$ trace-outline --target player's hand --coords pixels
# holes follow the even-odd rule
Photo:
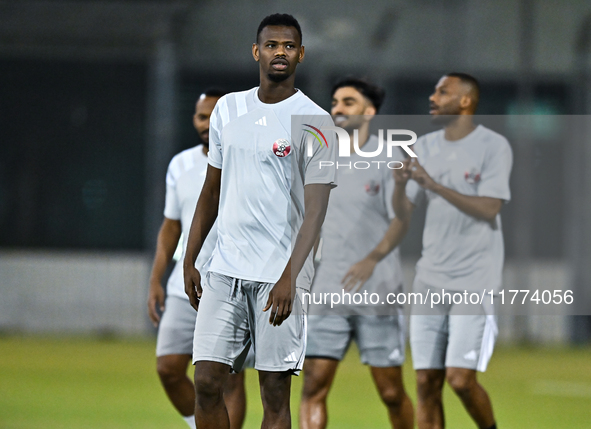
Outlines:
[[[342,280],[341,283],[346,291],[358,291],[372,275],[377,262],[370,258],[366,258],[352,265]]]
[[[160,315],[157,311],[163,312],[165,308],[164,305],[165,295],[164,290],[160,282],[161,281],[151,281],[148,295],[148,299],[147,304],[149,317],[155,327],[157,327],[160,321]]]
[[[269,323],[274,326],[280,326],[284,320],[288,318],[292,310],[293,297],[290,279],[281,278],[274,286],[269,293],[269,297],[263,312],[267,311],[271,308]]]
[[[433,190],[437,185],[437,184],[420,164],[416,158],[413,158],[410,163],[409,166],[411,173],[411,178],[417,182],[420,186],[428,190]]]
[[[201,278],[199,271],[192,265],[186,266],[185,264],[183,273],[184,277],[185,292],[189,298],[192,307],[196,310],[198,310],[199,303],[202,295]]]
[[[411,158],[406,158],[403,162],[402,168],[393,170],[393,174],[394,178],[396,184],[404,186],[408,181],[411,177],[411,173],[410,168]]]

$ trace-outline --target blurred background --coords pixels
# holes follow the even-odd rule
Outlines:
[[[175,153],[200,143],[191,123],[195,100],[204,89],[214,86],[230,90],[245,90],[258,84],[258,68],[250,53],[259,21],[272,12],[292,13],[302,24],[306,60],[298,69],[297,86],[324,108],[330,108],[330,89],[335,80],[346,75],[365,76],[384,86],[388,92],[382,114],[427,114],[429,96],[441,74],[452,71],[469,72],[482,82],[480,115],[541,115],[535,132],[507,135],[513,147],[512,201],[502,211],[507,256],[504,285],[508,289],[574,289],[578,316],[569,316],[535,304],[501,316],[501,340],[510,343],[572,344],[591,341],[591,192],[591,146],[584,130],[574,137],[557,133],[554,124],[566,115],[577,116],[583,129],[591,112],[591,4],[585,0],[451,0],[297,1],[38,1],[0,1],[0,332],[154,335],[145,311],[150,263],[163,210],[166,166]],[[409,286],[420,250],[421,223],[418,219],[405,240],[402,252]]]

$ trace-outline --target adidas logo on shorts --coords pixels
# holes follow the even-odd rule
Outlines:
[[[298,360],[295,354],[295,352],[291,352],[284,360],[286,362],[297,362]]]
[[[464,355],[463,357],[465,360],[474,361],[477,359],[477,354],[475,350],[472,350]]]

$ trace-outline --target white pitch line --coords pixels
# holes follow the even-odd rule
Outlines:
[[[554,396],[586,398],[591,398],[591,382],[560,381],[554,380],[541,380],[534,383],[532,387],[533,393],[537,395]]]

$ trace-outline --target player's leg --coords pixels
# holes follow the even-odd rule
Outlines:
[[[156,351],[157,357],[157,372],[167,395],[174,406],[182,416],[190,422],[194,421],[194,410],[195,396],[193,383],[187,375],[187,369],[191,359],[193,344],[193,334],[195,323],[196,313],[187,299],[174,296],[168,296],[166,302],[165,310],[159,326]]]
[[[263,428],[291,428],[290,397],[291,375],[298,374],[302,369],[305,355],[307,336],[306,325],[307,321],[299,294],[295,294],[291,315],[279,326],[272,326],[269,322],[269,312],[263,312],[271,290],[275,284],[244,281],[237,288],[241,288],[246,297],[248,304],[248,318],[252,343],[255,353],[255,367],[259,372],[259,377],[261,392],[261,397],[264,410]]]
[[[184,417],[194,416],[195,395],[194,384],[187,375],[187,369],[191,359],[191,354],[171,354],[157,357],[157,371],[161,382],[169,399],[180,414]]]
[[[264,412],[261,429],[276,429],[291,428],[290,397],[292,371],[275,372],[265,371],[259,371],[260,394]]]
[[[410,338],[413,363],[416,372],[417,396],[416,420],[419,429],[440,429],[444,427],[444,415],[442,397],[442,391],[445,380],[445,359],[447,344],[447,316],[441,315],[425,315],[413,314],[410,321]]]
[[[497,333],[497,328],[495,316],[485,314],[484,310],[479,308],[480,314],[470,315],[450,315],[449,322],[449,339],[448,354],[446,360],[446,377],[450,386],[461,400],[468,413],[480,428],[487,429],[494,426],[495,422],[491,401],[486,391],[477,381],[477,371],[485,371],[493,351]]]
[[[303,384],[302,395],[299,414],[300,429],[322,429],[326,427],[327,423],[327,415],[326,400],[334,379],[339,362],[339,360],[323,358],[306,358],[303,369]]]
[[[422,370],[416,370],[417,394],[417,425],[419,429],[441,429],[445,427],[445,423],[442,396],[442,392],[445,379],[445,370],[433,369],[424,369]]]
[[[403,385],[402,368],[399,366],[386,368],[376,367],[370,367],[372,376],[380,396],[388,411],[389,419],[394,429],[412,429],[414,426],[414,412],[412,403],[405,390]]]
[[[203,292],[200,302],[195,328],[193,354],[193,358],[195,365],[195,388],[196,392],[195,411],[197,425],[199,429],[215,428],[230,429],[230,423],[227,409],[224,400],[224,390],[230,371],[236,360],[243,352],[248,343],[249,332],[247,316],[246,302],[243,295],[232,294],[235,279],[215,273],[209,271],[203,284]]]
[[[359,349],[361,361],[365,364],[370,366],[372,376],[379,394],[388,411],[389,419],[393,427],[397,429],[404,428],[414,428],[414,413],[412,404],[404,388],[401,367],[405,359],[405,346],[404,321],[402,315],[359,315],[350,317],[354,331],[354,337]]]
[[[195,410],[196,424],[199,429],[230,429],[230,424],[229,417],[227,409],[225,405],[223,393],[225,384],[230,372],[230,365],[212,361],[197,361],[195,364],[195,389],[196,393]]]
[[[307,339],[306,358],[304,363],[302,399],[300,405],[300,425],[301,429],[325,428],[328,420],[326,400],[333,382],[338,365],[347,351],[352,335],[352,329],[348,317],[337,315],[309,315],[307,326]]]
[[[446,369],[446,379],[450,386],[461,400],[468,413],[477,424],[480,429],[486,429],[494,427],[495,421],[493,413],[491,401],[485,389],[478,383],[476,370],[461,368],[452,368]]]
[[[225,385],[223,394],[230,421],[230,429],[240,429],[242,426],[245,418],[246,410],[246,398],[244,382],[244,370],[237,374],[230,374]]]

